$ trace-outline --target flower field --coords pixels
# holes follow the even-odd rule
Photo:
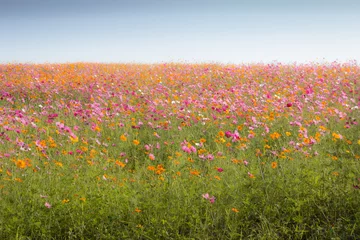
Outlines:
[[[360,66],[350,63],[286,65],[279,64],[228,65],[208,64],[102,64],[77,63],[73,64],[0,64],[0,239],[360,239]]]

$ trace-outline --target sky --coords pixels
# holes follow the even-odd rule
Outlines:
[[[360,0],[354,0],[232,0],[80,0],[0,0],[0,63],[55,63],[78,62],[129,63],[153,63],[174,62],[197,63],[207,62],[214,63],[234,64],[279,62],[284,63],[337,62],[360,61]]]

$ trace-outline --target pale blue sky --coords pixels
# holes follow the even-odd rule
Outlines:
[[[282,62],[308,62],[360,60],[360,0],[305,0],[301,1],[283,0],[255,0],[251,1],[209,0],[97,0],[71,0],[0,0],[0,63],[23,62],[36,63],[51,62],[133,62],[150,63],[174,61],[179,62],[216,62],[225,63]]]

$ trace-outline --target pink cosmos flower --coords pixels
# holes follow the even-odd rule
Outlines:
[[[190,147],[189,149],[188,147],[184,145],[183,147],[182,145],[182,150],[187,153],[191,153]]]
[[[44,204],[46,208],[50,209],[52,207],[50,203],[46,202],[44,203],[46,204]]]
[[[209,201],[212,205],[214,203],[216,198],[214,197],[216,196],[212,196],[210,197],[209,193],[204,193],[206,194],[202,194],[202,197],[207,200],[209,200]]]
[[[228,138],[232,137],[233,133],[232,135],[231,131],[226,131],[225,134],[226,137]]]
[[[195,147],[193,146],[190,147],[191,152],[192,152],[196,153],[197,151]]]
[[[211,154],[208,154],[207,157],[208,160],[212,161],[214,158],[215,157]]]
[[[208,200],[209,198],[209,194],[207,193],[203,194],[202,195],[203,198]]]

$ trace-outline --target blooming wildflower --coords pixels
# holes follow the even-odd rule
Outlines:
[[[153,166],[149,166],[146,168],[150,171],[155,171],[157,169]]]
[[[138,208],[134,208],[136,209],[134,210],[136,213],[140,213],[142,210]]]
[[[191,170],[190,173],[192,175],[199,176],[200,174],[201,173],[197,170]]]
[[[209,198],[210,203],[213,204],[215,202],[216,198],[213,196]]]
[[[62,203],[63,204],[67,203],[71,200],[68,199],[64,199],[61,201]]]
[[[271,166],[273,169],[277,168],[277,162],[273,162],[272,161]]]
[[[44,204],[46,208],[50,209],[52,207],[50,203],[46,202],[44,203],[46,204]]]
[[[230,132],[232,131],[226,131],[225,134],[226,137],[229,138],[233,136],[234,135]]]
[[[238,213],[240,211],[236,208],[232,208],[231,210],[236,213]]]
[[[79,141],[78,137],[74,135],[70,136],[69,137],[71,141],[71,142],[75,143]]]
[[[151,160],[155,160],[155,158],[154,154],[150,153],[152,154],[149,154],[149,159]]]
[[[23,182],[23,180],[19,178],[15,178],[14,180],[18,182]]]
[[[121,167],[122,168],[123,168],[127,165],[126,164],[120,161],[116,160],[115,163],[117,165]]]
[[[223,168],[217,168],[218,173],[219,172],[223,172]]]
[[[270,133],[270,137],[274,140],[275,139],[277,139],[282,135],[276,132],[275,132],[271,134]]]
[[[98,126],[96,124],[92,129],[97,132],[100,132],[101,130],[102,129]]]
[[[165,172],[165,169],[162,164],[161,164],[157,165],[157,167],[155,173],[158,175],[163,174],[161,173]]]
[[[19,168],[22,168],[23,169],[27,166],[25,161],[21,160],[17,160],[16,162],[16,166]]]
[[[202,194],[202,197],[205,199],[209,199],[209,193],[204,193],[206,194]]]
[[[249,172],[248,171],[248,176],[251,178],[255,178],[255,176]]]
[[[63,164],[60,162],[56,161],[55,164],[56,165],[60,167],[63,167]]]
[[[133,144],[135,145],[139,145],[140,143],[141,142],[137,140],[133,140]]]
[[[332,140],[335,141],[338,139],[343,139],[342,135],[336,133],[332,133],[332,138],[333,136]]]
[[[120,136],[120,140],[124,142],[127,141],[127,137],[123,134]]]

